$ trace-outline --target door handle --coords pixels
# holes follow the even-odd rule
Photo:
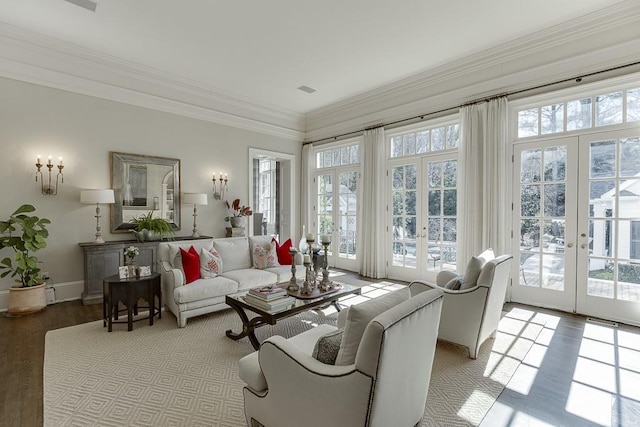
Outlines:
[[[573,243],[568,243],[567,246],[568,248],[572,248],[573,247]]]
[[[585,244],[581,244],[581,248],[584,249],[586,249],[587,245]]]

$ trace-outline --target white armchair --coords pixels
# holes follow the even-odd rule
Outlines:
[[[438,334],[438,338],[468,347],[470,358],[475,359],[482,343],[488,338],[494,334],[497,329],[505,299],[506,291],[510,279],[512,255],[504,255],[488,261],[483,266],[475,286],[462,290],[451,290],[443,287],[456,274],[451,272],[444,272],[440,273],[436,284],[418,280],[410,284],[411,295],[416,295],[429,289],[441,289],[444,293],[444,300]]]
[[[357,350],[355,363],[339,366],[321,363],[310,355],[319,334],[336,329],[328,325],[322,325],[290,339],[274,336],[264,341],[257,354],[248,355],[240,361],[240,375],[248,384],[244,389],[245,415],[249,426],[285,427],[314,426],[413,426],[421,422],[425,408],[435,350],[437,330],[442,303],[442,291],[433,290],[405,300],[373,318],[367,325]],[[246,380],[257,373],[260,381]]]

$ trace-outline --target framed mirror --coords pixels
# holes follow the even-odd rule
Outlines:
[[[168,221],[174,230],[180,230],[180,160],[176,159],[116,152],[111,152],[111,183],[115,196],[115,204],[111,204],[111,232],[115,233],[132,231],[135,227],[131,220],[151,212],[153,217],[159,217]]]

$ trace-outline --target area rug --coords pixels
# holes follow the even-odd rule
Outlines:
[[[126,325],[115,325],[113,333],[107,333],[101,321],[93,322],[48,332],[46,336],[44,370],[44,426],[51,426],[244,426],[242,383],[237,375],[237,361],[253,350],[247,339],[233,341],[224,336],[227,329],[239,330],[240,322],[235,312],[227,310],[188,320],[187,328],[177,328],[174,316],[167,312],[151,327],[145,322],[136,323],[132,332],[126,332]],[[484,343],[477,360],[470,360],[464,348],[442,342],[438,342],[428,401],[422,425],[477,425],[496,399],[541,330],[543,326],[512,318],[508,315],[502,319],[497,337]],[[275,326],[266,326],[257,330],[256,335],[260,341],[274,334],[291,336],[322,323],[335,323],[336,313],[308,312],[285,320]]]

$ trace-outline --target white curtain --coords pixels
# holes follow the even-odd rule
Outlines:
[[[461,114],[460,170],[462,174],[460,187],[461,197],[458,216],[458,269],[464,269],[468,259],[488,248],[493,248],[496,254],[508,253],[511,227],[510,202],[511,189],[509,175],[509,159],[507,119],[507,103],[506,96],[489,101],[462,107]]]
[[[302,237],[302,226],[306,226],[307,232],[310,232],[312,223],[311,212],[312,214],[312,197],[314,193],[312,174],[314,170],[313,144],[304,144],[302,150],[301,178],[300,195],[300,212],[301,224],[297,231],[292,238],[293,245],[297,247],[299,241]]]
[[[382,127],[364,131],[361,156],[363,167],[363,173],[360,181],[362,198],[358,214],[359,234],[357,247],[360,260],[360,274],[367,277],[378,278],[386,277],[385,258],[384,226],[385,220],[384,199],[386,184],[384,179],[385,159],[384,128]]]

